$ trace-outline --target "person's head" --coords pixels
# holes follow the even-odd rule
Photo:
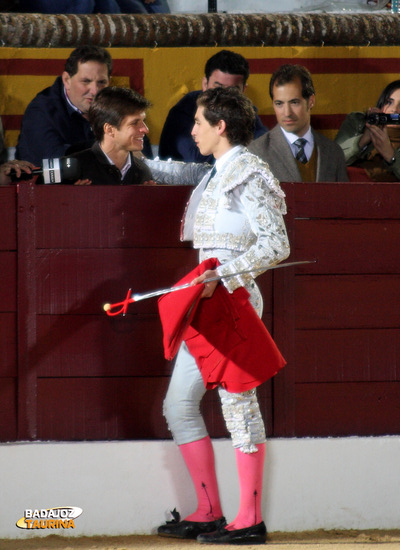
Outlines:
[[[400,80],[395,80],[386,86],[380,95],[377,102],[376,107],[380,109],[385,113],[400,113]]]
[[[217,53],[208,59],[205,66],[205,75],[203,79],[202,86],[203,91],[217,87],[226,86],[231,86],[236,87],[243,92],[246,87],[246,83],[249,76],[249,66],[247,61],[242,55],[226,50],[222,50]]]
[[[65,69],[62,75],[62,78],[66,92],[71,103],[81,111],[83,115],[86,115],[94,98],[98,91],[109,85],[110,77],[112,69],[112,59],[108,51],[103,48],[96,46],[82,46],[75,49],[70,55],[65,64]]]
[[[311,110],[315,103],[315,91],[310,72],[304,66],[285,64],[278,68],[271,76],[269,90],[278,124],[285,130],[301,137],[306,133],[310,126]]]
[[[212,154],[217,158],[228,149],[237,145],[248,145],[253,138],[255,123],[255,114],[252,102],[235,87],[218,87],[206,91],[197,98],[197,108],[192,135],[200,151],[204,155]]]
[[[146,114],[146,110],[151,106],[150,102],[135,91],[127,88],[113,86],[104,88],[98,93],[91,106],[89,112],[89,120],[97,141],[102,142],[106,139],[114,142],[116,146],[127,151],[141,151],[143,147],[143,141],[144,135],[148,133],[148,128],[145,123]]]

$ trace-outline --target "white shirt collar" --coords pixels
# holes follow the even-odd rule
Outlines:
[[[285,137],[290,145],[291,145],[300,137],[294,133],[288,132],[281,127],[280,127]],[[314,140],[313,135],[311,128],[310,126],[306,133],[301,137],[307,140],[306,141],[312,145],[314,144]]]
[[[120,170],[122,179],[123,179],[130,168],[132,164],[131,158],[131,154],[129,153],[126,161],[124,165]],[[115,164],[109,156],[105,153],[100,144],[100,147],[103,153],[111,165],[115,165]]]
[[[216,160],[215,165],[217,173],[218,172],[223,169],[223,167],[233,158],[231,157],[235,156],[246,148],[242,145],[237,145],[232,148],[225,153],[220,158]]]
[[[305,153],[308,160],[310,159],[314,148],[314,137],[310,126],[306,133],[302,136],[306,141],[304,148]],[[297,146],[293,143],[300,137],[293,133],[287,131],[280,127],[291,149],[293,155],[295,158],[298,151]]]
[[[75,106],[71,101],[66,91],[65,86],[64,87],[64,93],[66,100],[73,110],[77,112],[82,115],[83,115],[82,111]]]

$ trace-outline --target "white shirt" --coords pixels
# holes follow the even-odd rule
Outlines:
[[[232,148],[218,159],[217,159],[213,168],[205,174],[198,186],[196,187],[191,196],[185,212],[183,222],[181,234],[183,241],[193,240],[194,232],[194,222],[197,209],[203,194],[211,178],[212,170],[215,173],[213,177],[221,171],[228,162],[242,150],[244,150],[243,146],[239,145]]]

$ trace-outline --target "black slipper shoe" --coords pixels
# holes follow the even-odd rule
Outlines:
[[[209,533],[217,530],[226,525],[226,521],[223,517],[215,521],[203,522],[198,522],[183,520],[179,521],[180,517],[179,513],[174,510],[173,515],[175,519],[171,521],[167,521],[166,524],[160,526],[157,530],[158,535],[167,537],[171,537],[183,539],[192,539],[196,540],[197,536],[204,533]]]
[[[256,525],[241,529],[233,530],[228,530],[223,527],[220,528],[214,532],[204,533],[200,534],[197,538],[197,541],[201,543],[218,544],[234,544],[238,545],[253,544],[263,544],[266,542],[267,532],[264,522],[262,522]]]

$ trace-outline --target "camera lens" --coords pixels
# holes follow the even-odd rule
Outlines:
[[[368,124],[377,125],[383,125],[400,124],[400,115],[396,113],[371,113],[366,116]]]

